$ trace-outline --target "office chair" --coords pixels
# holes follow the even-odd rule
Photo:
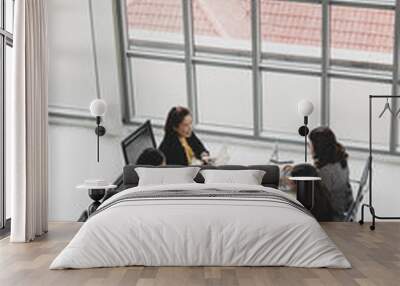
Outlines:
[[[121,146],[124,158],[125,164],[126,165],[132,164],[136,164],[137,160],[144,150],[148,148],[156,148],[156,143],[155,139],[150,120],[148,120],[138,128],[121,142]],[[121,175],[112,183],[119,187],[122,183],[123,176]]]
[[[122,151],[124,156],[125,164],[127,165],[132,164],[136,164],[137,160],[144,150],[148,148],[156,148],[156,143],[153,132],[150,120],[147,121],[121,142]]]
[[[345,221],[348,222],[354,221],[358,212],[360,206],[363,200],[364,196],[368,191],[368,183],[370,158],[368,158],[362,172],[360,180],[350,180],[351,183],[355,183],[358,184],[358,188],[356,197],[354,201],[349,208],[349,209],[346,214]]]

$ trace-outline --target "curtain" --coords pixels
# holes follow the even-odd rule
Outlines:
[[[19,0],[15,2],[14,19],[14,67],[12,77],[12,90],[10,98],[6,98],[9,102],[9,108],[6,114],[6,135],[9,143],[6,147],[9,155],[6,164],[9,169],[8,173],[9,185],[11,189],[11,231],[10,242],[26,242],[30,241],[46,232],[48,227],[48,206],[47,202],[48,184],[48,159],[47,155],[48,143],[48,111],[47,106],[48,98],[47,31],[47,21],[45,4],[46,0]]]

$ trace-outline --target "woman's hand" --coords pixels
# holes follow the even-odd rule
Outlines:
[[[203,152],[201,155],[201,161],[206,165],[208,165],[210,162],[210,156],[208,152]]]
[[[293,165],[286,165],[282,168],[282,172],[285,174],[287,174],[291,173],[291,172],[293,169],[294,168]]]
[[[282,167],[280,182],[280,185],[283,189],[288,190],[293,190],[293,181],[289,180],[289,178],[293,169],[293,165],[286,165]]]

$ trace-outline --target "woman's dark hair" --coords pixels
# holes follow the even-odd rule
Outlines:
[[[187,108],[179,106],[175,107],[173,107],[169,112],[167,116],[166,122],[164,127],[165,135],[170,135],[175,134],[175,130],[184,119],[186,116],[191,114],[190,110]]]
[[[143,165],[158,166],[162,165],[165,161],[165,157],[163,153],[159,150],[154,148],[148,148],[143,151],[139,157],[136,162],[137,165]]]
[[[347,161],[348,155],[345,149],[341,144],[337,142],[336,137],[330,128],[326,127],[319,127],[312,130],[309,136],[313,146],[314,152],[314,156],[315,164],[317,168],[321,168],[330,163],[335,163],[339,162],[343,168],[347,167]]]

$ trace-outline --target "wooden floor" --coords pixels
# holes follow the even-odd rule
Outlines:
[[[80,223],[51,223],[49,233],[41,239],[28,244],[10,244],[7,238],[0,241],[0,286],[35,285],[138,285],[142,286],[159,285],[175,286],[182,285],[253,285],[257,286],[266,285],[371,285],[400,286],[400,223],[390,222],[382,222],[377,224],[377,229],[373,232],[369,230],[368,225],[360,226],[354,223],[323,223],[324,228],[351,262],[354,268],[348,270],[334,269],[311,269],[280,267],[132,267],[77,270],[48,270],[49,265],[54,258],[59,253],[80,227]]]

